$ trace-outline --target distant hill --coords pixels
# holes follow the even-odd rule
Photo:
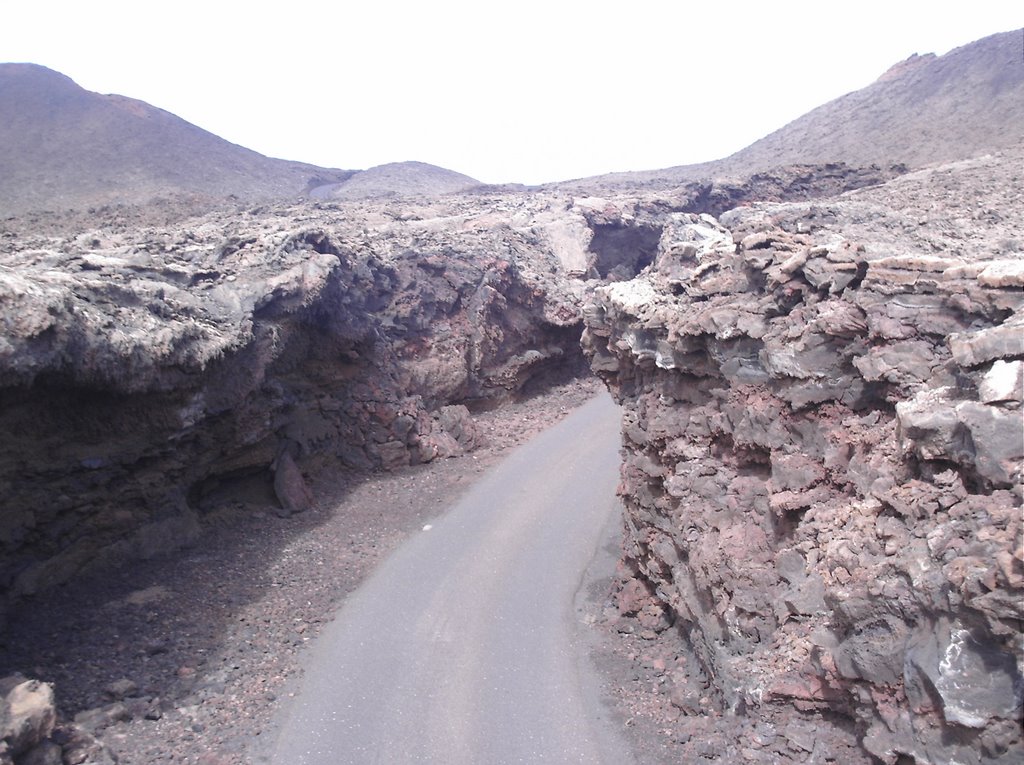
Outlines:
[[[729,157],[712,162],[650,171],[616,173],[554,185],[571,187],[666,182],[676,183],[699,178],[749,175],[780,166],[844,162],[853,166],[905,164],[909,167],[962,159],[1015,146],[1024,140],[1024,62],[1022,58],[1022,30],[989,36],[939,56],[933,54],[914,56],[892,67],[871,85],[841,97],[815,109]]]
[[[117,95],[103,95],[84,90],[65,75],[35,64],[0,64],[0,216],[40,210],[78,209],[110,203],[142,203],[159,196],[183,194],[215,198],[236,197],[255,200],[294,199],[305,195],[321,198],[354,199],[383,196],[438,195],[478,186],[480,182],[459,173],[419,162],[391,163],[363,171],[331,169],[268,157],[229,142],[145,102]]]
[[[324,169],[312,165],[269,158],[218,137],[167,112],[135,99],[86,91],[61,73],[33,64],[0,64],[0,214],[13,214],[28,210],[73,208],[115,202],[144,202],[157,195],[189,194],[260,199],[298,197],[312,184],[345,180],[353,171]]]
[[[357,173],[341,183],[322,186],[314,190],[311,195],[318,198],[353,199],[388,196],[437,195],[457,192],[480,186],[480,182],[461,173],[421,162],[408,161],[381,165]]]
[[[459,173],[419,162],[390,163],[362,171],[330,169],[267,157],[226,141],[167,112],[132,98],[88,92],[63,75],[35,64],[0,64],[0,217],[32,210],[83,208],[107,203],[147,201],[153,197],[183,194],[222,198],[232,195],[245,199],[293,199],[303,195],[331,199],[444,194],[479,187],[478,181]],[[825,104],[727,158],[702,164],[615,174],[548,185],[569,190],[679,184],[703,178],[742,177],[784,166],[834,163],[912,167],[970,157],[1024,143],[1024,67],[1021,30],[991,36],[939,56],[914,56],[892,67],[873,84]]]

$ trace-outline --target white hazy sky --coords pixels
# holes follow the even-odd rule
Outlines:
[[[415,159],[458,170],[486,182],[546,182],[622,170],[651,169],[714,159],[730,154],[824,102],[869,84],[890,66],[914,53],[941,53],[987,35],[1024,26],[1024,8],[1016,0],[793,2],[537,0],[506,2],[367,0],[362,2],[294,0],[264,4],[211,0],[158,3],[109,0],[8,0],[0,17],[0,61],[30,61],[65,73],[86,89],[145,100],[227,139],[267,155],[342,168],[364,168],[388,162]]]

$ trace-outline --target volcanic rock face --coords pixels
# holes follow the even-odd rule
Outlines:
[[[300,207],[218,212],[165,225],[125,227],[116,208],[92,228],[45,236],[33,225],[8,220],[0,263],[0,459],[3,496],[0,517],[0,582],[9,599],[40,590],[95,564],[166,553],[199,533],[205,511],[223,499],[258,495],[278,504],[285,515],[311,503],[301,469],[339,462],[358,468],[392,468],[472,449],[475,435],[467,407],[485,407],[585,368],[578,342],[584,281],[577,277],[589,269],[585,218],[569,204],[537,198],[505,200],[508,215],[494,217],[492,205],[475,198],[450,203]]]
[[[476,192],[432,201],[356,202],[222,210],[197,215],[189,202],[144,208],[104,208],[93,215],[36,216],[5,220],[0,258],[0,486],[0,585],[11,599],[42,590],[91,566],[166,553],[200,534],[205,514],[223,503],[255,498],[286,516],[311,504],[301,471],[338,462],[359,469],[389,469],[461,453],[475,444],[470,408],[489,407],[586,368],[579,345],[584,292],[602,280],[629,279],[651,262],[665,226],[682,211],[719,211],[751,196],[792,197],[863,185],[879,178],[879,171],[832,166],[790,169],[739,184],[692,184],[668,193],[576,198],[557,194]]]
[[[634,279],[599,287],[585,310],[584,344],[594,368],[626,408],[621,492],[626,504],[626,565],[631,576],[619,596],[619,608],[655,632],[677,635],[681,646],[669,685],[682,722],[710,726],[692,745],[727,730],[751,729],[741,756],[755,762],[795,761],[989,763],[1021,760],[1023,578],[1021,497],[1024,451],[1021,376],[1024,365],[1024,238],[1019,218],[1021,151],[927,170],[818,204],[753,205],[721,216],[674,214],[663,230],[650,267]]]

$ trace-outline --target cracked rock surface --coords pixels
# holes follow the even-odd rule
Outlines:
[[[580,305],[585,286],[586,243],[565,238],[553,245],[543,226],[571,212],[542,200],[518,205],[519,224],[479,212],[492,209],[474,199],[449,204],[319,205],[214,212],[146,225],[111,207],[84,230],[73,220],[47,234],[31,221],[7,221],[0,258],[0,388],[0,484],[4,488],[0,521],[0,582],[9,600],[42,591],[88,567],[163,554],[196,538],[208,508],[230,493],[271,494],[285,515],[311,505],[302,472],[330,462],[358,469],[393,469],[471,450],[474,438],[467,408],[485,409],[579,372]],[[537,234],[531,232],[534,217],[543,219]]]
[[[918,171],[878,186],[811,203],[755,204],[714,217],[683,213],[669,217],[647,269],[634,279],[599,287],[585,307],[584,345],[594,368],[625,407],[622,494],[627,509],[625,555],[615,618],[629,616],[658,660],[656,685],[684,762],[724,756],[728,761],[994,763],[1024,758],[1021,729],[1024,574],[1021,495],[1024,448],[1021,377],[1024,360],[1024,234],[1020,222],[1020,150]]]
[[[201,200],[182,196],[145,207],[103,207],[80,213],[30,215],[4,220],[0,238],[0,482],[0,586],[8,603],[59,584],[89,568],[163,555],[197,539],[210,509],[227,496],[270,496],[286,516],[311,505],[302,474],[333,463],[361,470],[393,469],[462,453],[474,447],[469,412],[490,408],[581,372],[586,366],[579,346],[585,293],[603,280],[628,279],[649,263],[666,223],[681,210],[718,211],[749,198],[797,198],[875,183],[887,173],[831,165],[782,169],[749,182],[691,183],[670,191],[579,197],[556,191],[518,192],[485,189],[437,198],[203,209]]]
[[[1020,652],[1021,248],[1017,152],[919,171],[877,186],[896,172],[838,166],[788,168],[740,182],[691,183],[669,189],[622,188],[599,196],[483,189],[443,198],[201,210],[194,199],[3,221],[0,255],[0,487],[0,578],[7,603],[41,602],[77,579],[103,598],[105,569],[130,578],[110,613],[142,614],[158,632],[181,629],[183,641],[121,640],[133,620],[82,615],[88,632],[67,647],[54,635],[33,655],[6,651],[10,667],[58,684],[82,731],[92,731],[131,761],[149,761],[169,745],[213,761],[247,761],[239,704],[251,705],[254,731],[289,669],[265,665],[258,683],[231,693],[232,651],[246,645],[274,664],[278,639],[296,648],[333,596],[281,613],[271,642],[255,639],[269,622],[237,607],[221,574],[253,565],[243,544],[229,559],[208,546],[244,539],[239,523],[277,549],[267,518],[302,525],[323,518],[329,471],[402,471],[469,455],[486,443],[480,417],[581,371],[580,332],[592,367],[625,405],[626,552],[613,605],[603,614],[622,635],[639,684],[624,691],[624,715],[654,740],[652,760],[695,759],[988,762],[1019,753]],[[161,574],[132,589],[131,574],[190,544],[206,553],[181,558],[218,572],[201,606],[225,626],[226,643],[196,638],[186,610],[160,621]],[[113,660],[89,668],[96,635],[113,628]],[[43,635],[44,629],[15,607],[11,633]],[[344,540],[369,522],[358,508],[338,522]],[[223,667],[189,651],[217,652]]]

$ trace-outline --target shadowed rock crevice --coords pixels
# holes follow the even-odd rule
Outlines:
[[[611,223],[605,224],[596,223],[592,225],[593,236],[589,245],[594,254],[594,267],[602,279],[620,280],[632,278],[652,263],[662,232],[660,227],[649,225],[623,226]]]

